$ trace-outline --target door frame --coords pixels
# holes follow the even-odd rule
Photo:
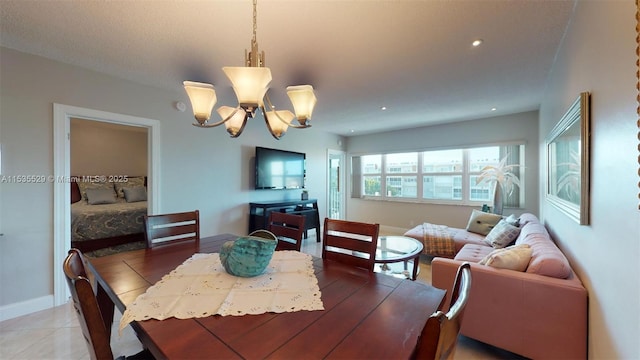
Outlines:
[[[327,149],[327,194],[326,205],[327,211],[325,216],[330,217],[331,213],[331,203],[330,199],[331,189],[330,173],[331,161],[331,157],[336,155],[340,157],[341,169],[338,180],[341,185],[340,200],[341,205],[340,210],[341,218],[342,220],[346,219],[346,175],[344,170],[346,169],[346,154],[343,150]]]
[[[160,204],[159,200],[160,180],[160,121],[151,119],[72,106],[54,103],[53,108],[54,121],[53,158],[54,168],[52,181],[54,198],[53,221],[54,234],[53,259],[54,306],[62,305],[68,301],[69,293],[62,269],[62,264],[71,245],[70,206],[71,197],[69,184],[70,178],[70,119],[73,118],[147,128],[147,136],[148,158],[147,165],[148,213],[159,213]]]

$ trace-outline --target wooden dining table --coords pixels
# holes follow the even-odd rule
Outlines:
[[[410,356],[428,317],[442,306],[445,291],[428,285],[352,267],[336,262],[314,257],[312,261],[325,310],[275,313],[265,313],[257,315],[229,316],[216,315],[199,318],[134,321],[130,324],[145,347],[158,359],[300,359],[340,358],[345,359],[405,359]],[[97,283],[97,297],[106,323],[112,325],[115,306],[122,312],[140,295],[194,254],[219,252],[224,242],[238,238],[230,233],[200,239],[199,243],[189,242],[127,252],[91,259],[88,265]]]

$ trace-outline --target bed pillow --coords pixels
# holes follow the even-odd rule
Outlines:
[[[499,221],[497,225],[486,235],[485,241],[494,248],[503,248],[507,246],[513,242],[517,238],[520,233],[520,228],[516,226],[509,224],[505,219]]]
[[[119,198],[125,198],[124,190],[122,189],[127,188],[131,188],[140,186],[144,187],[145,177],[141,176],[139,177],[127,177],[125,181],[118,182],[114,182],[115,188]]]
[[[114,193],[115,197],[114,186],[112,182],[103,181],[96,176],[93,181],[83,181],[77,182],[80,192],[82,200],[87,201],[87,195],[86,193],[87,189],[107,189]]]
[[[136,186],[134,187],[126,187],[122,188],[124,195],[125,199],[128,203],[135,202],[146,201],[147,199],[146,188],[143,186]]]
[[[88,204],[92,205],[105,204],[112,204],[116,202],[115,192],[111,189],[103,188],[87,188],[86,191],[87,200]]]
[[[497,268],[508,269],[522,272],[526,270],[532,255],[532,250],[528,244],[518,244],[520,245],[515,245],[505,248],[494,250],[479,262],[479,264]]]
[[[502,218],[502,216],[497,214],[488,213],[473,209],[472,213],[466,228],[467,231],[483,235],[487,235],[492,229]]]

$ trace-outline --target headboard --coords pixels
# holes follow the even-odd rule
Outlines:
[[[71,204],[75,203],[81,200],[81,195],[80,190],[78,185],[78,181],[80,181],[84,178],[88,178],[90,176],[71,176],[70,180]],[[108,179],[119,178],[124,177],[120,175],[116,176],[108,176],[107,174],[106,178]],[[147,178],[148,177],[144,176],[144,186],[147,187]],[[138,175],[134,177],[139,177]]]

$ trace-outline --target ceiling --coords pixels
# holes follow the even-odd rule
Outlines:
[[[401,0],[258,0],[257,41],[273,76],[269,96],[276,107],[292,109],[285,90],[288,85],[312,84],[318,99],[312,122],[314,128],[349,136],[420,126],[471,120],[538,109],[551,67],[572,13],[574,1],[496,0],[489,1]],[[213,83],[218,94],[218,105],[237,105],[230,83],[222,71],[222,66],[242,66],[252,36],[252,4],[250,0],[170,1],[0,1],[0,44],[6,47],[94,70],[148,85],[176,91],[176,100],[187,100],[181,81],[189,80]],[[478,48],[470,45],[474,39],[484,39]]]

